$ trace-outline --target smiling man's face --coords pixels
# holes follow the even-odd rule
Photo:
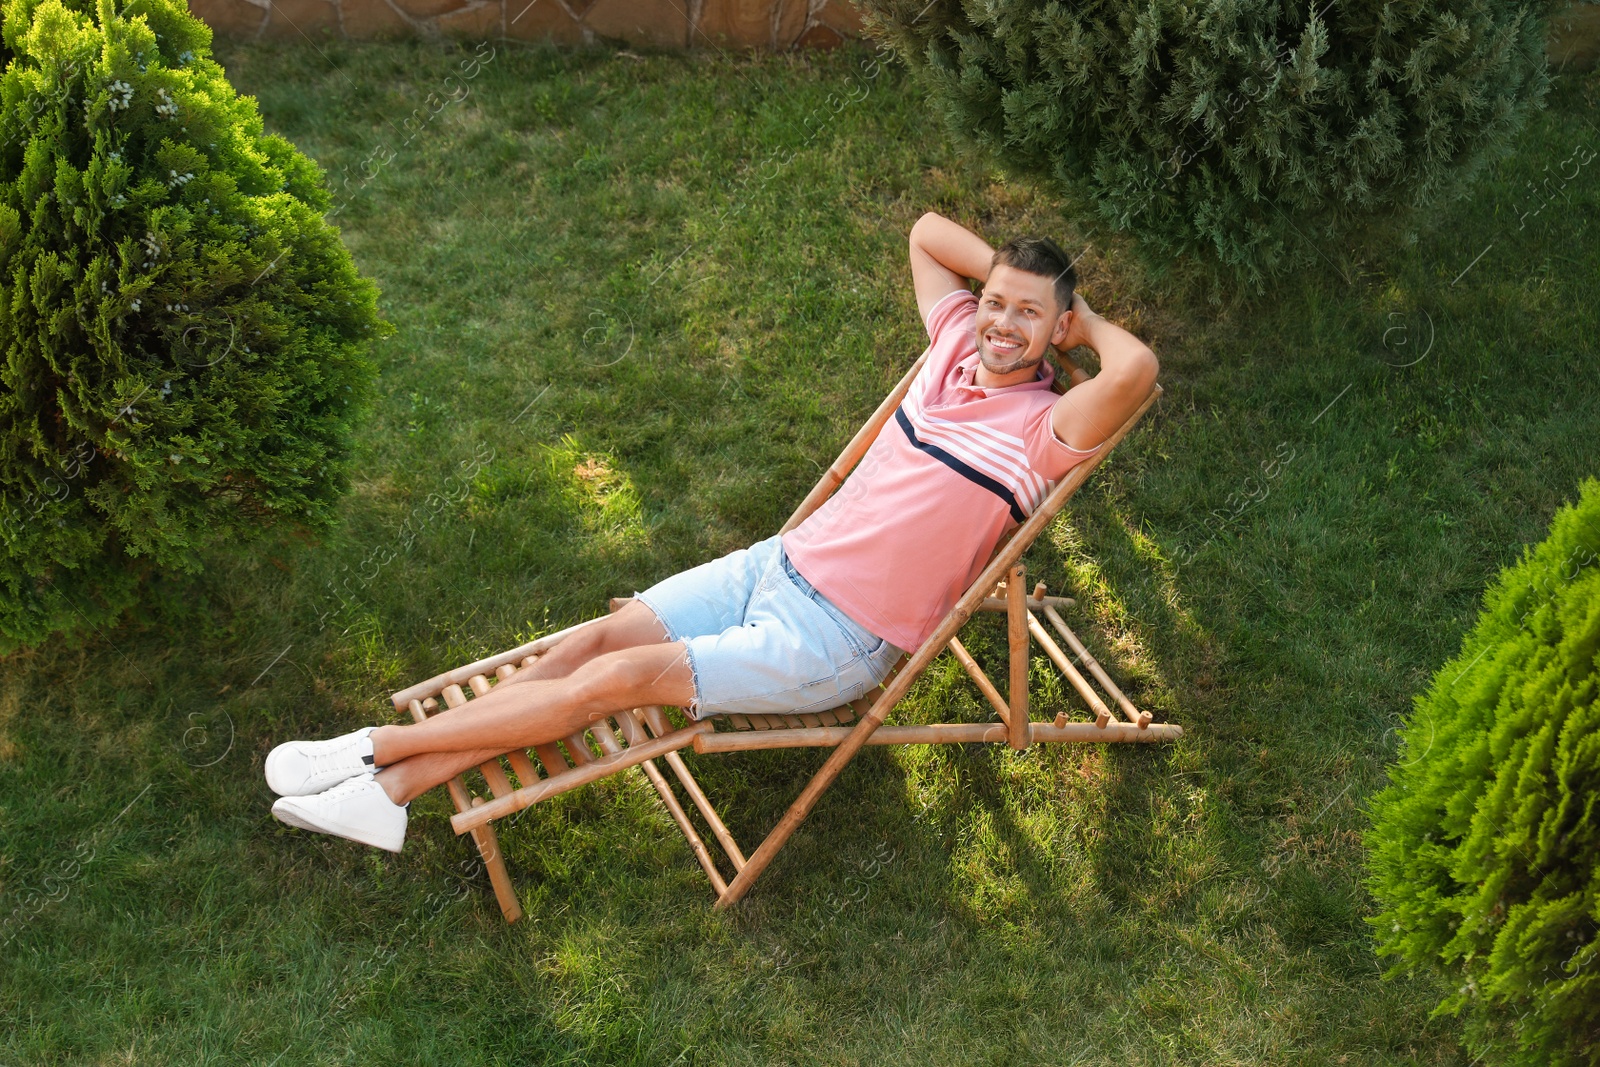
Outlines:
[[[976,326],[980,361],[989,376],[1010,379],[999,384],[1008,385],[1034,377],[1049,345],[1065,339],[1068,321],[1065,309],[1057,308],[1052,278],[1000,264],[993,267],[980,293]]]

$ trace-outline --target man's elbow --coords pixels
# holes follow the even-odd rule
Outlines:
[[[912,243],[916,243],[919,229],[926,229],[931,224],[929,220],[936,220],[944,218],[936,212],[928,211],[923,214],[913,225],[910,231],[910,239]]]
[[[1130,354],[1124,365],[1121,376],[1128,384],[1130,391],[1141,397],[1149,393],[1155,384],[1160,370],[1159,361],[1151,349],[1146,346]]]

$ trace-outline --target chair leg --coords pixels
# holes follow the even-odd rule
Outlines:
[[[798,827],[805,819],[823,794],[886,718],[920,671],[920,667],[916,672],[898,675],[886,690],[881,693],[871,708],[852,729],[846,740],[839,745],[787,810],[778,823],[719,896],[713,908],[720,911],[740,900]],[[930,660],[936,647],[931,638],[917,655]]]
[[[711,854],[693,826],[664,777],[649,759],[639,765],[658,793],[670,815],[690,846],[692,851],[706,874],[715,894],[719,896],[726,890],[726,883],[717,869]]]
[[[498,846],[497,836],[491,824],[486,824],[471,831],[473,838],[488,871],[495,896],[507,923],[513,923],[522,917],[523,913],[501,851]],[[485,800],[481,797],[473,797],[473,806],[481,805]]]
[[[1026,749],[1030,741],[1028,679],[1030,639],[1027,623],[1025,568],[1020,562],[1010,569],[1007,582],[1008,636],[1010,660],[1008,743],[1015,750]]]
[[[515,923],[523,913],[501,851],[492,825],[486,824],[470,831],[488,872],[498,902],[507,923]],[[461,776],[457,775],[447,783],[447,791],[459,813],[484,803],[483,797],[471,797]],[[428,717],[422,700],[412,699],[407,703],[415,721],[422,722]]]
[[[1063,620],[1055,609],[1048,606],[1043,610],[1048,619],[1094,676],[1111,695],[1122,709],[1126,717],[1141,729],[1147,728],[1152,720],[1151,714],[1134,706]]]

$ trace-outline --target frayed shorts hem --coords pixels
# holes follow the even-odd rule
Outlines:
[[[693,678],[694,697],[686,712],[696,721],[719,714],[786,714],[827,710],[849,703],[880,683],[904,652],[853,621],[794,570],[783,551],[779,534],[671,577],[634,596],[657,616],[670,640],[683,642]]]

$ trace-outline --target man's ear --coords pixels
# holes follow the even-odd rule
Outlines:
[[[1059,349],[1062,341],[1064,341],[1070,329],[1071,317],[1072,312],[1069,310],[1064,312],[1058,317],[1050,338],[1050,344]]]

